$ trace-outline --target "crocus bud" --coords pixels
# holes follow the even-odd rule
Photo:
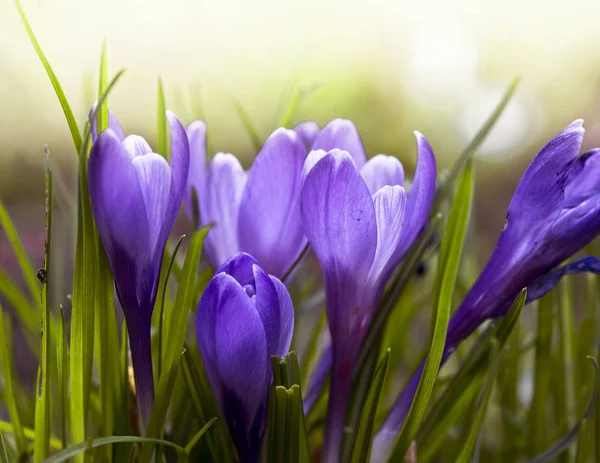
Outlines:
[[[208,377],[241,462],[257,462],[266,427],[269,389],[272,379],[270,357],[274,355],[283,356],[288,352],[293,334],[294,314],[291,298],[287,290],[280,280],[267,274],[253,257],[244,253],[239,253],[224,263],[207,286],[198,305],[196,329],[198,343]]]

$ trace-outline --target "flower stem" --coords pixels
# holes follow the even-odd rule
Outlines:
[[[140,324],[140,320],[136,320],[137,324],[127,324],[135,328],[129,330],[131,355],[134,373],[138,409],[141,416],[142,431],[144,434],[149,422],[154,400],[154,393],[153,374],[151,350],[150,325],[150,321]]]

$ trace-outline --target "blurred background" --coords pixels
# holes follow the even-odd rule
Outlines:
[[[358,125],[369,155],[383,153],[397,155],[411,173],[415,163],[414,129],[423,132],[432,143],[441,168],[447,167],[471,139],[515,76],[523,77],[517,93],[479,153],[477,164],[476,228],[481,234],[485,258],[503,225],[506,208],[521,173],[540,147],[555,133],[576,118],[585,118],[587,134],[584,148],[600,145],[598,94],[600,86],[600,30],[597,26],[600,4],[597,0],[583,0],[566,3],[553,0],[471,0],[406,2],[387,0],[220,1],[46,0],[23,0],[23,8],[79,119],[83,121],[94,98],[99,57],[103,39],[107,40],[111,76],[123,66],[127,71],[111,95],[110,104],[128,133],[137,133],[155,141],[157,77],[164,81],[167,105],[186,123],[200,117],[208,121],[210,152],[229,151],[243,157],[247,166],[255,152],[235,110],[231,93],[245,106],[263,140],[275,127],[294,87],[307,90],[294,122],[312,118],[323,124],[335,117],[351,118]],[[29,41],[11,0],[0,3],[0,194],[34,255],[42,256],[43,186],[43,147],[47,143],[63,199],[74,195],[75,155],[69,132],[51,85]],[[10,267],[7,245],[0,243],[0,260]]]

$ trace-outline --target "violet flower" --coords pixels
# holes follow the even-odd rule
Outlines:
[[[307,242],[302,229],[299,206],[302,167],[306,156],[306,149],[300,136],[294,130],[276,129],[265,142],[248,172],[244,171],[238,160],[231,154],[217,153],[206,168],[205,126],[200,122],[196,122],[187,127],[192,159],[188,179],[186,198],[188,212],[191,216],[191,190],[195,189],[198,197],[200,225],[215,224],[205,239],[205,251],[212,266],[217,268],[230,257],[241,251],[252,254],[267,272],[280,278],[284,276],[301,253]]]
[[[404,176],[398,161],[391,157],[376,157],[364,164],[364,150],[354,126],[347,121],[338,120],[332,122],[321,131],[313,145],[328,147],[345,140],[347,147],[354,150],[354,154],[334,149],[327,153],[321,150],[311,152],[306,160],[305,173],[301,197],[301,209],[305,233],[320,262],[324,276],[328,322],[331,335],[332,360],[330,388],[323,458],[327,461],[338,461],[354,367],[366,332],[390,274],[408,249],[426,222],[435,192],[436,167],[434,155],[425,137],[415,131],[419,156],[412,189],[408,197],[401,184]],[[386,184],[394,174],[372,176],[379,171],[396,173],[396,180],[392,185]],[[361,161],[364,166],[359,173]],[[370,162],[374,167],[366,168]]]
[[[272,378],[271,355],[284,356],[288,352],[293,334],[294,312],[290,295],[281,281],[265,272],[254,258],[244,253],[240,253],[223,264],[206,288],[198,305],[196,326],[198,343],[209,380],[237,451],[241,463],[257,462],[266,427],[269,391]]]
[[[189,166],[189,148],[185,130],[175,115],[167,111],[171,143],[171,164],[154,152],[143,138],[133,135],[125,137],[113,115],[109,120],[110,126],[96,137],[91,150],[88,166],[89,192],[94,219],[114,277],[117,294],[127,320],[138,405],[144,427],[148,422],[154,398],[150,335],[151,319],[157,293],[163,251],[183,197]]]
[[[524,174],[514,194],[508,210],[506,223],[493,254],[482,272],[451,319],[449,324],[443,360],[447,359],[461,341],[473,333],[484,320],[504,315],[522,288],[528,287],[528,302],[541,296],[552,288],[563,275],[586,271],[598,272],[600,267],[596,258],[588,257],[555,270],[551,270],[581,249],[600,233],[600,150],[595,149],[578,157],[584,134],[581,120],[577,120],[556,135],[537,155]],[[399,397],[375,440],[373,461],[384,461],[403,423],[412,402],[423,368],[423,362]]]

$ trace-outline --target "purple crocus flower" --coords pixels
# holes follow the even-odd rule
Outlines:
[[[364,164],[364,150],[354,126],[349,121],[335,120],[322,130],[313,145],[327,148],[344,141],[353,154],[335,148],[327,153],[321,150],[311,152],[306,160],[304,180],[301,197],[301,209],[305,233],[320,262],[324,276],[328,322],[331,335],[331,378],[323,461],[338,461],[354,367],[366,332],[390,274],[413,242],[426,222],[435,192],[436,166],[432,149],[424,136],[417,132],[418,163],[411,191],[408,196],[401,185],[404,175],[398,161],[391,157],[379,156]]]
[[[163,251],[183,197],[189,166],[189,147],[185,130],[175,115],[167,111],[171,143],[171,164],[154,152],[143,138],[133,135],[125,137],[115,118],[111,115],[108,128],[97,136],[93,144],[88,163],[89,190],[93,216],[115,280],[116,291],[127,321],[138,404],[144,426],[148,423],[154,398],[150,335],[151,317],[157,293]]]
[[[236,157],[231,154],[217,153],[206,168],[205,126],[200,122],[194,122],[187,128],[192,158],[185,203],[191,215],[191,190],[195,188],[199,201],[200,225],[214,224],[205,241],[205,251],[213,267],[217,268],[230,257],[241,251],[252,254],[268,273],[281,278],[286,274],[305,246],[307,242],[302,230],[299,206],[302,167],[306,156],[306,150],[303,141],[295,131],[281,128],[274,131],[264,144],[249,171],[245,172]]]
[[[293,129],[298,135],[304,144],[307,149],[309,150],[320,131],[319,125],[314,121],[306,121],[300,123],[293,127]]]
[[[288,352],[293,334],[294,312],[290,295],[281,281],[265,272],[254,258],[244,253],[239,253],[223,264],[206,288],[198,305],[196,326],[198,343],[208,377],[242,463],[257,462],[266,427],[269,390],[272,379],[271,356],[276,355],[282,357]]]
[[[600,233],[600,150],[595,149],[578,157],[584,134],[581,120],[577,120],[560,132],[539,152],[522,177],[509,206],[506,223],[493,254],[479,277],[450,321],[443,360],[447,359],[461,341],[470,335],[484,320],[504,315],[522,288],[528,287],[528,301],[538,298],[553,287],[563,275],[586,271],[599,272],[598,259],[589,257],[557,269],[552,269],[581,249]],[[403,423],[412,402],[423,368],[423,362],[399,397],[375,441],[373,461],[384,461]]]

